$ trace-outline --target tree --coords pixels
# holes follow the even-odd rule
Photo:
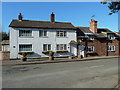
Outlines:
[[[9,33],[4,32],[0,32],[0,38],[2,38],[2,40],[9,40]]]
[[[120,0],[115,0],[117,1],[113,0],[115,1],[109,0],[104,0],[100,3],[104,4],[108,4],[108,8],[109,8],[111,12],[108,14],[111,15],[114,13],[117,13],[120,9]]]

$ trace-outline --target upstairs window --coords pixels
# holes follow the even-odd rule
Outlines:
[[[51,49],[51,44],[43,44],[43,51],[50,51]]]
[[[45,30],[40,30],[39,32],[39,36],[42,37],[46,37],[47,35],[47,31]]]
[[[56,46],[56,50],[59,50],[57,51],[62,50],[67,50],[67,45],[65,44],[57,44]]]
[[[115,46],[113,45],[108,45],[107,47],[107,51],[115,51]]]
[[[109,34],[107,35],[108,39],[112,40],[115,39],[115,38],[114,34]]]
[[[24,45],[26,44],[22,45],[19,45],[19,51],[32,51],[32,44]]]
[[[31,37],[32,35],[32,30],[19,30],[19,37]]]
[[[67,35],[66,36],[66,31],[57,31],[56,34],[57,37],[66,37]]]
[[[88,46],[87,48],[87,52],[94,52],[94,46]]]
[[[90,40],[94,40],[94,36],[92,35],[88,35],[88,39]]]

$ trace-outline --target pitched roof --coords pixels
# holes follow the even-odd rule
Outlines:
[[[17,20],[12,20],[12,21],[9,26],[9,27],[13,27],[26,28],[37,28],[50,29],[75,29],[75,28],[71,23],[57,22],[44,21],[40,21],[26,20],[21,20],[23,21]]]
[[[78,34],[76,35],[80,36],[84,36],[83,32],[84,33],[89,33],[93,34],[98,38],[106,38],[106,37],[105,33],[113,33],[115,33],[106,28],[97,28],[98,32],[97,33],[93,33],[93,32],[89,30],[89,27],[76,27],[77,29]],[[106,32],[104,33],[101,32]]]
[[[4,40],[0,43],[3,45],[9,45],[9,40]]]
[[[97,31],[98,29],[98,33],[104,32],[109,33],[115,33],[106,28],[98,28]]]
[[[94,32],[90,31],[89,27],[75,27],[78,28],[83,32],[86,33],[92,33]],[[113,33],[113,32],[106,28],[97,28],[98,32],[99,33],[104,32],[109,33]]]
[[[78,28],[83,32],[86,33],[94,33],[89,30],[89,27],[75,27]]]
[[[106,35],[102,33],[99,33],[95,34],[96,38],[106,38]]]

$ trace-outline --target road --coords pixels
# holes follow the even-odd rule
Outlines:
[[[2,75],[3,83],[3,88],[113,88],[117,83],[118,85],[118,58],[113,58],[111,59],[104,59],[89,61],[73,62],[61,63],[43,64],[28,65],[10,66],[3,66],[3,71]]]

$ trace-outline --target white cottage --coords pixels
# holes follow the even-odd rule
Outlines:
[[[28,57],[33,58],[49,57],[47,56],[49,55],[43,52],[48,51],[52,51],[56,52],[54,54],[55,57],[74,56],[77,56],[77,45],[75,44],[77,41],[76,30],[74,26],[70,23],[62,22],[56,22],[55,19],[55,15],[52,13],[50,16],[50,21],[42,21],[24,20],[22,18],[22,14],[20,13],[18,17],[18,20],[12,20],[12,21],[9,26],[10,28],[10,58],[13,59],[19,58],[21,56],[17,53],[22,52],[33,52],[33,54],[28,56]]]

